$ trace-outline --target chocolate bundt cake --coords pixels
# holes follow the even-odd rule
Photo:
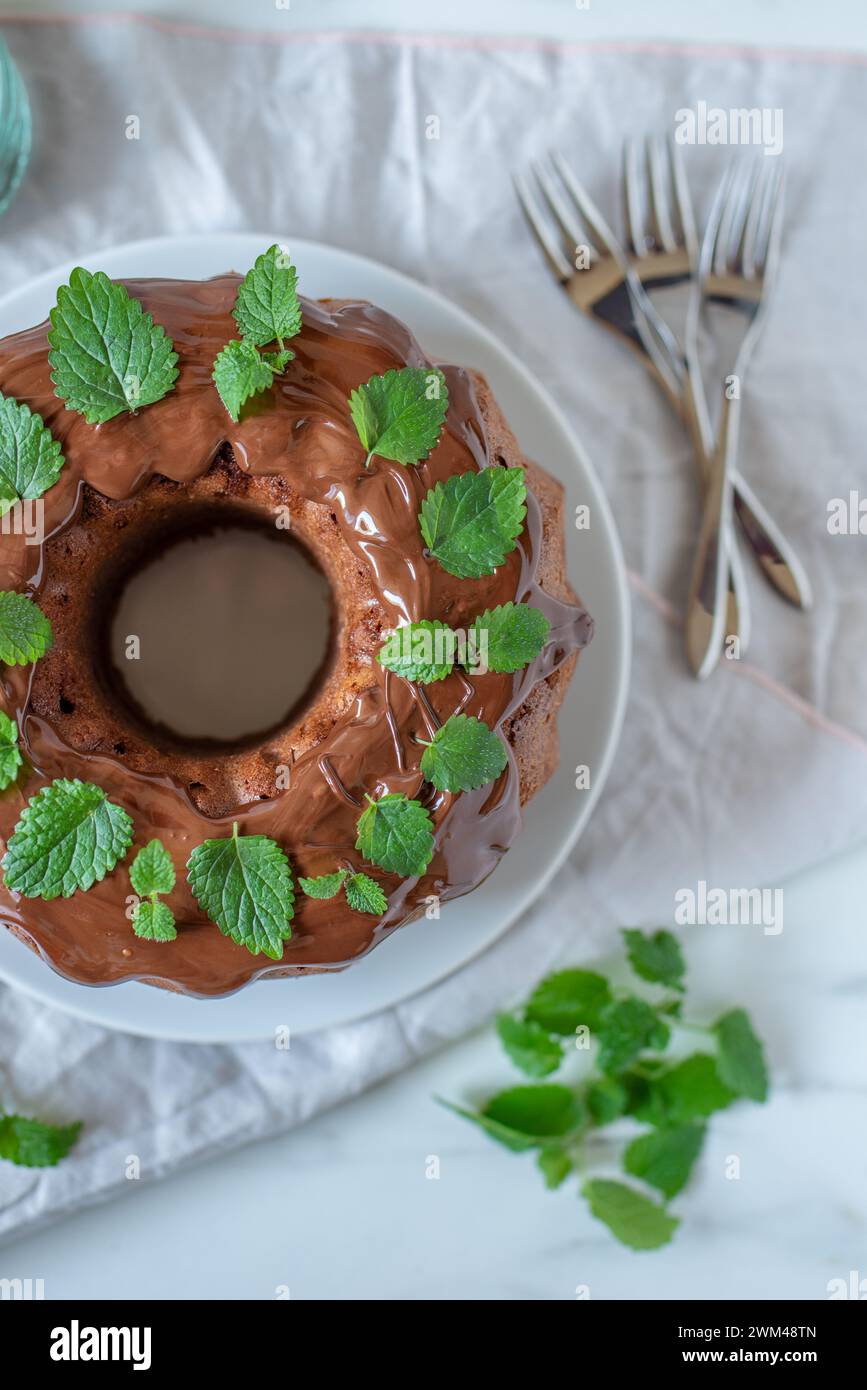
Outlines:
[[[564,575],[563,490],[541,467],[525,460],[484,378],[459,367],[442,366],[449,406],[437,445],[415,467],[365,454],[347,404],[351,393],[377,374],[431,365],[405,326],[367,302],[302,300],[303,323],[291,342],[295,357],[232,419],[211,378],[216,356],[238,331],[232,316],[242,277],[230,273],[205,282],[129,281],[125,287],[170,338],[178,357],[175,387],[154,403],[94,425],[60,399],[49,358],[48,323],[0,342],[0,394],[37,412],[61,447],[66,464],[44,496],[44,536],[40,545],[11,528],[0,537],[0,589],[32,597],[52,626],[53,644],[35,663],[2,667],[2,709],[17,722],[23,765],[0,797],[0,835],[5,849],[28,801],[58,778],[93,783],[132,818],[133,847],[103,878],[69,896],[26,896],[8,883],[0,884],[0,921],[71,980],[97,986],[135,978],[200,997],[228,994],[255,979],[343,968],[421,912],[433,898],[444,901],[470,891],[488,876],[520,830],[521,808],[552,775],[558,756],[556,717],[577,659],[593,628]],[[113,687],[104,650],[108,616],[130,574],[171,537],[234,522],[273,525],[276,513],[327,578],[334,599],[330,652],[307,699],[257,741],[225,746],[184,740],[149,725]],[[342,895],[320,900],[296,889],[291,929],[279,961],[244,948],[210,921],[185,876],[195,846],[232,834],[236,823],[242,835],[266,835],[284,851],[296,879],[363,870],[385,894],[384,912],[359,911]],[[430,490],[458,475],[490,468],[526,470],[526,523],[504,562],[480,577],[458,578],[435,560],[419,528],[419,508]],[[509,603],[533,605],[551,625],[537,657],[513,672],[454,670],[426,685],[399,675],[378,660],[387,636],[403,624],[434,620],[468,631],[479,614]],[[373,863],[357,850],[358,816],[370,802],[395,793],[417,801],[427,811],[435,838],[426,870],[406,878]],[[455,713],[482,719],[506,743],[505,769],[485,785],[468,791],[439,790],[422,774],[420,757],[438,730]],[[145,940],[130,927],[130,865],[136,852],[156,838],[170,853],[178,878],[167,900],[178,928],[172,940]]]

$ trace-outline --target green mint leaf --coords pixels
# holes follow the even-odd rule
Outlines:
[[[2,863],[7,888],[29,898],[53,899],[59,896],[68,897],[77,890],[86,891],[105,877],[126,854],[132,841],[133,823],[126,811],[107,799],[105,792],[98,786],[78,780],[57,779],[32,796],[15,827]]]
[[[450,717],[437,731],[422,755],[420,765],[423,776],[439,790],[456,792],[474,790],[495,780],[507,765],[508,758],[504,741],[480,719],[461,714]]]
[[[231,837],[205,841],[194,849],[188,862],[188,879],[192,892],[203,911],[222,933],[255,955],[261,952],[275,960],[282,959],[284,942],[292,936],[290,923],[294,910],[294,891],[288,859],[278,843],[263,835],[239,836],[236,822]]]
[[[407,680],[426,684],[441,680],[450,674],[453,668],[457,641],[456,634],[447,624],[437,620],[423,620],[407,624],[394,630],[378,652],[378,661],[384,667]]]
[[[241,408],[249,398],[271,386],[274,378],[274,368],[257,350],[253,344],[246,341],[230,340],[215,359],[212,377],[225,407],[233,421],[239,421]]]
[[[481,1113],[452,1103],[440,1097],[436,1097],[439,1103],[457,1115],[469,1121],[481,1129],[491,1138],[513,1152],[525,1152],[538,1147],[547,1141],[525,1135],[500,1123]]]
[[[419,517],[422,536],[431,554],[446,571],[459,578],[476,578],[493,573],[515,547],[524,523],[526,490],[523,469],[493,466],[450,477],[430,490],[422,502]]]
[[[680,1125],[696,1119],[703,1119],[718,1110],[726,1108],[735,1098],[735,1093],[724,1084],[718,1071],[716,1060],[708,1054],[697,1053],[685,1059],[673,1068],[663,1071],[652,1079],[643,1095],[638,1091],[633,1112],[636,1118],[658,1124]]]
[[[375,376],[352,392],[349,399],[350,412],[359,438],[367,452],[366,467],[374,455],[406,465],[412,465],[428,457],[438,441],[448,408],[448,391],[443,373],[439,369],[406,367]]]
[[[242,336],[256,346],[266,346],[276,340],[283,349],[283,339],[293,337],[300,331],[302,321],[301,308],[297,292],[297,272],[287,252],[276,244],[258,257],[240,285],[233,314]],[[289,353],[287,361],[295,354]]]
[[[312,878],[299,877],[298,882],[306,896],[316,899],[331,899],[339,892],[347,876],[348,870],[338,870],[332,873]]]
[[[529,1076],[539,1079],[557,1070],[563,1059],[562,1044],[537,1024],[520,1020],[511,1015],[503,1014],[497,1018],[497,1032],[504,1049],[513,1063]]]
[[[174,940],[177,936],[174,916],[168,905],[154,898],[142,901],[136,906],[132,920],[133,931],[140,938],[163,942]]]
[[[357,838],[355,848],[370,862],[404,877],[417,877],[425,871],[433,855],[434,847],[433,824],[427,811],[418,801],[410,800],[401,793],[390,793],[375,801],[371,800],[357,821]]]
[[[722,1016],[713,1026],[719,1046],[717,1068],[723,1084],[736,1094],[761,1103],[767,1099],[768,1089],[768,1075],[762,1045],[754,1030],[744,1009],[734,1009]]]
[[[134,892],[143,898],[159,893],[165,894],[171,892],[175,885],[176,876],[172,858],[159,839],[154,839],[138,852],[130,867],[129,874]]]
[[[537,1023],[550,1032],[565,1036],[573,1034],[579,1026],[585,1025],[594,1031],[597,1027],[601,1013],[611,999],[608,982],[598,973],[580,969],[559,971],[543,979],[533,993],[525,1009],[526,1018]]]
[[[585,1097],[585,1101],[594,1123],[599,1126],[607,1125],[626,1113],[629,1101],[629,1094],[624,1084],[618,1079],[608,1076],[603,1076],[588,1087]]]
[[[121,284],[112,282],[104,273],[75,268],[67,285],[59,288],[56,307],[52,308],[49,361],[56,393],[69,409],[82,413],[89,424],[105,422],[125,411],[133,411],[161,400],[173,387],[178,375],[177,355],[164,331]]]
[[[527,665],[537,657],[544,647],[550,632],[550,624],[543,611],[528,604],[510,602],[491,610],[487,610],[475,619],[472,629],[476,651],[490,670],[499,673],[512,673]]]
[[[19,499],[18,495],[14,488],[0,475],[0,518],[6,515]]]
[[[18,744],[18,730],[16,722],[0,710],[0,790],[7,788],[16,778],[23,761]]]
[[[10,504],[19,498],[35,499],[40,497],[56,482],[64,463],[60,444],[53,437],[40,416],[28,407],[0,393],[0,482],[3,486],[2,501]],[[1,514],[5,514],[9,506],[3,506]]]
[[[380,885],[368,875],[359,872],[351,875],[346,882],[345,889],[348,905],[355,911],[381,916],[386,911],[388,904],[386,896]]]
[[[56,1165],[71,1150],[79,1135],[82,1125],[78,1123],[67,1126],[58,1126],[47,1124],[20,1116],[0,1113],[0,1158],[25,1167],[47,1167]]]
[[[670,1242],[679,1222],[649,1198],[622,1183],[603,1179],[593,1179],[584,1183],[581,1192],[588,1201],[592,1215],[605,1224],[618,1241],[634,1250],[649,1250],[659,1248]]]
[[[703,1124],[691,1123],[680,1126],[660,1129],[638,1137],[629,1144],[624,1155],[624,1170],[660,1191],[666,1198],[671,1199],[685,1186],[703,1145],[706,1130]]]
[[[683,980],[686,968],[685,961],[677,938],[669,931],[659,930],[651,934],[635,929],[624,929],[622,934],[626,943],[628,959],[634,972],[644,980],[682,991],[684,987]]]
[[[600,1018],[597,1035],[600,1046],[598,1064],[602,1072],[611,1073],[623,1070],[647,1047],[662,1050],[667,1045],[670,1035],[669,1027],[660,1019],[656,1010],[645,1001],[636,996],[620,1000],[615,1000],[606,1007]]]
[[[294,353],[290,350],[284,349],[276,352],[266,352],[262,354],[262,359],[269,367],[275,375],[282,373],[290,360],[294,359]]]
[[[553,1190],[559,1188],[573,1169],[573,1162],[568,1153],[561,1148],[555,1148],[540,1149],[537,1159],[537,1164],[544,1177],[546,1189]]]
[[[481,1113],[487,1118],[509,1130],[531,1138],[538,1144],[552,1138],[562,1138],[577,1132],[586,1125],[586,1113],[579,1097],[568,1087],[555,1083],[512,1087],[497,1094],[488,1101]]]
[[[36,660],[49,650],[54,640],[50,622],[33,600],[14,591],[1,591],[0,596],[0,661],[8,665],[25,665]]]

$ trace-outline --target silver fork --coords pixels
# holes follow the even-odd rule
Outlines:
[[[698,272],[698,246],[689,191],[680,149],[674,142],[651,136],[645,142],[644,159],[635,141],[625,145],[623,182],[628,245],[638,275],[646,289],[674,285],[691,278],[691,291],[686,318],[683,353],[686,371],[683,395],[689,427],[702,433],[705,459],[711,454],[713,435],[699,364],[698,333],[702,301],[711,291]],[[808,610],[812,601],[811,585],[795,552],[743,476],[735,469],[732,479],[734,512],[766,578],[779,593],[796,606]],[[729,547],[729,558],[734,570],[735,586],[742,604],[745,594],[733,541]],[[747,190],[739,184],[742,197]]]
[[[700,254],[699,279],[703,296],[710,302],[725,305],[736,318],[742,335],[732,369],[726,376],[717,446],[706,494],[687,607],[686,632],[687,655],[697,677],[706,678],[718,662],[726,615],[726,540],[730,527],[744,377],[765,320],[778,262],[783,205],[783,176],[776,164],[759,167],[744,165],[730,169],[714,200]]]
[[[580,250],[586,247],[591,255],[590,265],[577,270],[566,257],[563,247],[552,233],[526,179],[516,174],[515,185],[522,207],[550,267],[577,307],[613,331],[632,348],[659,384],[676,413],[687,418],[702,480],[709,476],[713,437],[699,371],[692,377],[675,334],[650,301],[634,264],[628,257],[597,207],[562,156],[554,152],[550,157],[556,180],[540,162],[533,166],[538,187],[565,241]],[[739,556],[732,546],[733,560],[727,631],[738,635],[742,653],[749,640],[749,609]],[[666,266],[662,274],[649,273],[651,284],[689,269],[689,261],[682,257],[679,267]]]

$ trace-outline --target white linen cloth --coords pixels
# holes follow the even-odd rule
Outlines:
[[[616,765],[587,833],[542,901],[488,953],[439,985],[378,1017],[299,1040],[285,1053],[268,1043],[217,1047],[153,1042],[102,1031],[0,986],[0,1104],[48,1119],[86,1122],[78,1148],[56,1169],[39,1172],[0,1164],[0,1235],[8,1236],[125,1189],[125,1157],[138,1154],[144,1179],[301,1122],[477,1026],[557,962],[590,959],[612,943],[616,925],[671,923],[675,888],[692,884],[761,887],[847,846],[867,834],[867,536],[829,536],[828,499],[867,494],[864,233],[867,217],[862,141],[867,115],[867,74],[859,59],[661,47],[292,34],[235,37],[121,18],[3,24],[28,86],[36,115],[34,158],[17,200],[0,227],[0,293],[71,255],[98,267],[98,249],[146,235],[274,227],[380,258],[451,296],[501,336],[548,385],[579,433],[609,492],[634,586],[635,663],[629,711]],[[563,147],[602,204],[614,206],[621,139],[644,128],[671,130],[679,108],[782,108],[789,179],[784,268],[743,416],[742,465],[807,563],[816,590],[815,610],[807,618],[786,609],[750,570],[756,629],[750,654],[699,687],[686,672],[678,627],[696,525],[696,499],[687,441],[642,371],[619,345],[575,313],[545,273],[516,205],[509,171],[552,146]],[[726,151],[688,151],[699,190],[706,194]],[[744,969],[769,938],[756,928],[741,928]],[[140,119],[140,140],[125,138],[130,115]],[[439,117],[439,140],[425,137],[430,116]]]

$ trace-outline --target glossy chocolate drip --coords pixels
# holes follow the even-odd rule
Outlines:
[[[168,945],[136,939],[125,916],[130,858],[89,892],[45,903],[0,888],[0,921],[25,935],[61,974],[90,985],[145,978],[200,995],[225,994],[278,969],[340,968],[418,912],[428,894],[447,899],[471,890],[488,876],[521,827],[520,786],[514,758],[495,785],[460,795],[436,792],[421,778],[419,742],[459,708],[498,729],[524,703],[530,691],[590,639],[593,624],[583,609],[547,595],[535,581],[542,536],[541,510],[531,494],[521,543],[494,575],[475,581],[456,580],[426,555],[417,522],[419,503],[430,486],[456,473],[494,465],[471,378],[462,368],[444,367],[451,400],[446,429],[433,455],[415,469],[377,459],[368,471],[347,410],[348,392],[375,372],[428,362],[405,326],[365,302],[303,302],[303,332],[291,343],[297,354],[282,378],[233,426],[211,382],[212,361],[223,344],[237,333],[231,314],[239,277],[230,274],[205,282],[131,281],[128,287],[173,339],[181,369],[175,391],[155,405],[95,427],[64,408],[50,385],[45,324],[0,343],[0,391],[38,410],[62,444],[67,466],[44,500],[46,538],[60,533],[78,517],[84,483],[113,499],[130,499],[157,473],[184,484],[205,472],[226,442],[240,467],[257,476],[283,475],[300,496],[327,507],[336,517],[342,539],[370,573],[389,624],[436,617],[463,628],[482,610],[514,598],[543,608],[552,625],[550,641],[535,663],[514,675],[452,676],[430,687],[416,687],[373,666],[369,684],[320,744],[297,759],[288,789],[214,820],[199,813],[176,778],[137,775],[118,758],[77,751],[65,744],[58,729],[28,708],[32,667],[3,671],[4,708],[17,719],[32,772],[0,797],[0,836],[6,841],[27,799],[56,776],[96,782],[134,817],[136,847],[158,835],[174,857],[179,880],[170,902],[181,930]],[[359,866],[354,827],[365,795],[400,792],[423,799],[436,823],[436,853],[425,875],[408,881],[374,870],[390,900],[383,920],[352,912],[341,898],[318,903],[298,894],[292,935],[279,965],[234,944],[203,918],[185,883],[185,864],[196,843],[228,833],[235,818],[243,832],[272,835],[286,850],[297,874],[330,872],[338,861]],[[27,545],[23,536],[0,537],[0,589],[16,588],[38,597],[44,579],[43,546]]]

